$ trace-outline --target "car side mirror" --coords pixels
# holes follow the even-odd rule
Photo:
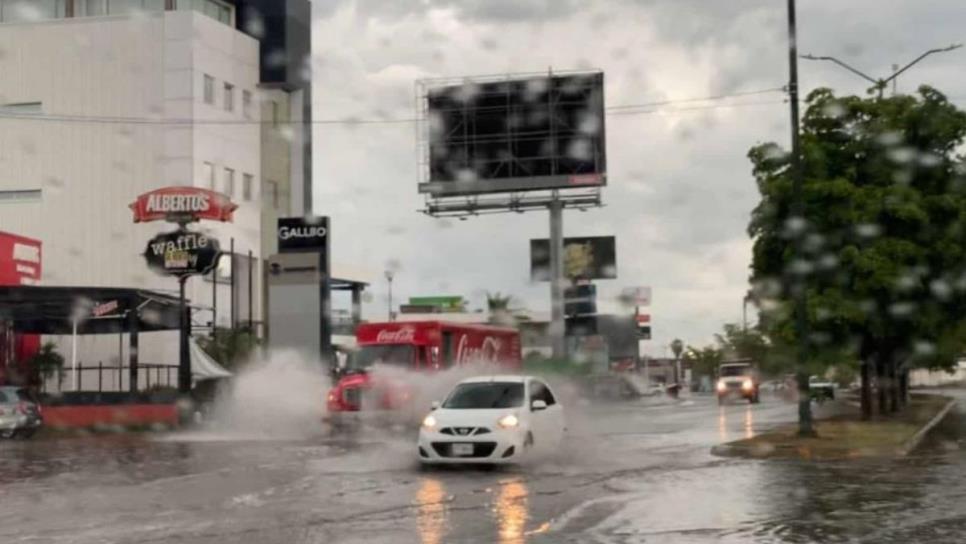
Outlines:
[[[532,411],[539,411],[547,409],[547,403],[543,400],[534,400],[531,404]]]
[[[432,401],[431,404],[431,410],[435,410],[439,408],[441,404],[440,401]]]

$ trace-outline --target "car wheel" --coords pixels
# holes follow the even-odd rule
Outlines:
[[[22,439],[30,439],[35,433],[37,429],[23,429],[14,432],[16,437]]]
[[[0,438],[6,439],[10,439],[14,437],[16,431],[12,429],[8,430],[6,430],[0,431]]]

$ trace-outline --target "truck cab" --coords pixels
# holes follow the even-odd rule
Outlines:
[[[746,399],[753,404],[760,402],[760,376],[756,364],[749,360],[739,360],[720,363],[717,374],[716,391],[719,405],[732,398]]]

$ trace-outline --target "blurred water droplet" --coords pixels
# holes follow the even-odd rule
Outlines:
[[[882,232],[882,228],[878,224],[870,223],[863,223],[856,225],[855,232],[860,236],[864,238],[871,238],[879,236]]]
[[[904,142],[904,137],[902,131],[884,131],[877,136],[876,140],[879,144],[887,147],[896,146]]]
[[[899,164],[907,164],[916,159],[917,153],[916,149],[908,146],[901,147],[896,147],[892,148],[887,151],[887,157],[892,161]]]
[[[916,305],[911,302],[898,302],[890,305],[888,309],[889,314],[895,317],[900,318],[908,317],[915,311]]]
[[[843,104],[839,101],[833,100],[824,105],[822,111],[825,116],[836,119],[844,116],[847,112],[847,110]]]

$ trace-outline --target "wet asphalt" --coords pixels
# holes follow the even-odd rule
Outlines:
[[[414,433],[370,430],[349,434],[307,428],[303,436],[284,438],[210,430],[162,434],[117,434],[0,442],[0,543],[303,543],[598,542],[966,542],[966,429],[958,410],[917,453],[904,459],[817,463],[723,459],[710,455],[711,445],[750,436],[795,418],[795,406],[770,397],[755,406],[740,403],[719,407],[711,396],[680,400],[569,406],[569,436],[556,455],[520,467],[421,469],[414,458]]]

